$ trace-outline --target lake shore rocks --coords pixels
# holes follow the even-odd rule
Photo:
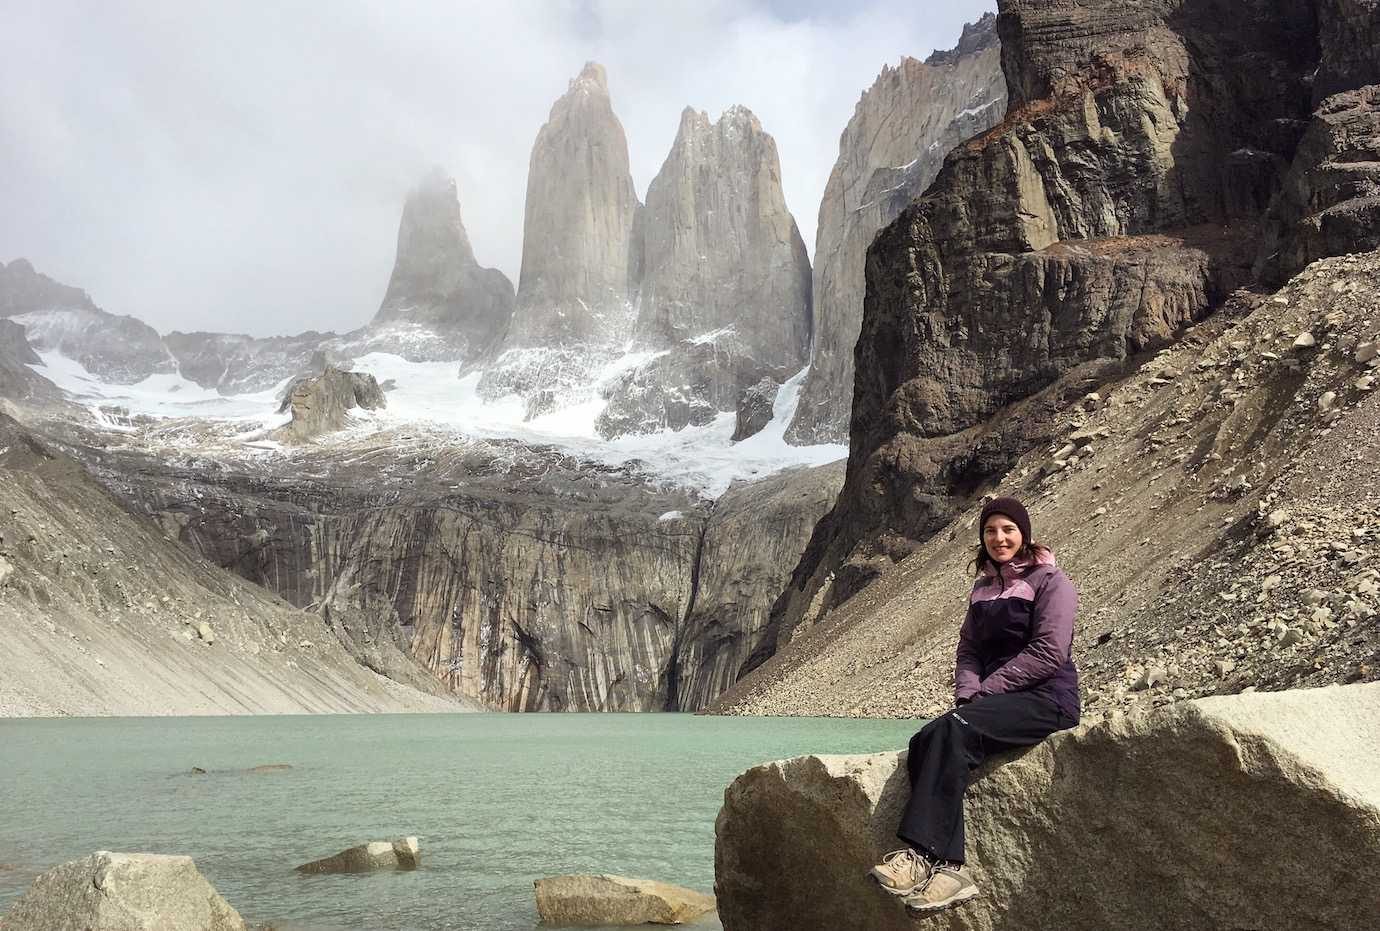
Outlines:
[[[685,924],[715,910],[715,901],[713,896],[668,883],[610,875],[564,875],[534,880],[538,913],[544,923],[561,926],[582,925],[592,926],[658,924]]]
[[[65,931],[78,928],[87,931],[165,931],[169,929],[197,929],[201,931],[247,931],[247,925],[197,869],[191,857],[98,851],[92,855],[65,863],[41,875],[0,920],[2,931]]]
[[[387,870],[416,870],[420,865],[420,851],[418,837],[410,836],[390,841],[376,841],[351,847],[332,856],[297,866],[296,872],[313,874],[328,873],[357,873]]]
[[[1354,929],[1370,925],[1375,915],[1374,877],[1380,857],[1380,683],[1202,699],[1061,733],[1027,752],[1004,757],[979,772],[967,796],[968,862],[982,895],[976,900],[931,920],[929,927],[969,931],[1034,927],[1110,931],[1152,928]],[[909,790],[902,752],[857,756],[810,756],[764,764],[741,775],[728,789],[716,826],[716,890],[724,931],[852,927],[913,929],[901,903],[866,883],[864,875],[883,853],[900,845],[893,835]],[[1317,866],[1326,871],[1315,884],[1305,878]]]

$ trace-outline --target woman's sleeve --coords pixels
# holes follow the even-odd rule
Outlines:
[[[981,685],[981,665],[973,629],[973,612],[970,604],[961,628],[957,650],[955,678],[955,704],[962,704],[975,698]]]
[[[979,696],[1012,692],[1029,688],[1051,677],[1071,656],[1074,622],[1078,605],[1077,592],[1065,574],[1056,569],[1036,593],[1031,641],[1019,653],[985,679],[978,691]]]

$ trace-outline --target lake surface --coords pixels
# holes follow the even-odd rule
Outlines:
[[[741,771],[760,762],[808,753],[857,753],[902,748],[921,722],[838,719],[728,718],[672,714],[411,715],[0,720],[0,914],[47,867],[100,850],[189,854],[216,888],[250,923],[271,922],[294,931],[480,929],[529,931],[538,925],[532,885],[535,878],[566,873],[611,873],[669,881],[712,893],[714,825],[724,789]],[[292,867],[362,842],[409,834],[420,836],[424,868],[415,872],[300,877]],[[287,763],[290,769],[250,775],[250,766]],[[718,928],[712,919],[695,930]]]

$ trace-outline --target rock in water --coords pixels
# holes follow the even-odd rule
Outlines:
[[[571,83],[566,94],[557,100],[537,137],[531,157],[527,187],[522,264],[514,314],[498,360],[482,377],[479,390],[488,399],[515,393],[525,397],[538,389],[554,390],[559,398],[584,383],[628,341],[634,316],[628,293],[630,248],[635,216],[640,209],[630,172],[626,136],[612,108],[604,69],[591,61]]]
[[[322,375],[301,380],[292,387],[278,412],[292,411],[292,422],[273,432],[275,438],[288,443],[306,443],[320,435],[342,429],[348,422],[348,411],[357,408],[376,410],[386,407],[386,398],[374,376],[366,373],[345,372],[328,365]]]
[[[810,267],[805,247],[784,199],[776,144],[749,109],[734,105],[713,123],[705,113],[686,107],[671,152],[647,191],[647,202],[634,232],[632,273],[638,289],[634,348],[656,354],[609,389],[609,409],[598,425],[605,437],[706,423],[719,413],[734,410],[743,392],[766,376],[781,382],[803,367],[809,339]]]
[[[611,875],[568,875],[535,880],[534,884],[538,913],[543,923],[557,926],[600,925],[683,924],[714,910],[716,902],[712,896],[671,884]]]
[[[27,891],[0,920],[2,931],[184,931],[247,931],[246,923],[197,870],[191,857],[101,851],[56,867],[37,878]]]
[[[300,865],[295,871],[305,873],[358,873],[385,870],[416,870],[420,865],[419,839],[413,835],[388,842],[371,842],[346,849],[330,857]]]
[[[440,335],[456,347],[457,358],[469,361],[493,347],[507,327],[513,313],[514,293],[511,282],[499,270],[482,268],[476,260],[461,217],[456,181],[438,170],[429,174],[408,196],[400,223],[395,264],[386,294],[372,325],[377,328],[395,324],[415,324]]]
[[[1006,95],[995,16],[988,14],[980,22],[966,26],[956,49],[936,53],[924,62],[905,57],[896,68],[885,67],[872,87],[863,94],[839,141],[839,153],[820,204],[813,276],[813,345],[810,369],[787,438],[794,443],[848,442],[848,423],[853,387],[853,352],[862,320],[866,250],[876,235],[934,180],[947,153],[964,140],[991,127],[1006,114]]]
[[[1029,751],[981,769],[966,798],[968,857],[981,897],[928,923],[952,931],[1040,928],[1097,931],[1160,929],[1248,928],[1263,931],[1351,931],[1374,924],[1376,897],[1373,879],[1380,867],[1380,684],[1203,699],[1058,735]],[[914,931],[901,904],[863,879],[882,853],[900,846],[894,834],[909,787],[902,753],[803,758],[757,766],[730,785],[716,825],[716,889],[724,931],[765,931],[858,927]],[[1319,867],[1326,875],[1313,882],[1305,878]]]
[[[744,392],[737,408],[736,428],[732,438],[735,443],[754,435],[762,430],[773,418],[775,401],[781,385],[769,377],[764,377],[760,382]]]

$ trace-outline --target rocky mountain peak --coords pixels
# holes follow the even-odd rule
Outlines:
[[[839,154],[820,205],[813,275],[813,342],[810,372],[802,389],[799,405],[787,436],[794,443],[847,442],[853,383],[853,350],[861,326],[867,249],[876,234],[927,188],[939,172],[945,156],[961,142],[991,127],[1006,114],[1006,89],[994,16],[966,26],[956,48],[934,53],[925,62],[906,57],[896,66],[884,67],[872,87],[865,91],[840,139]]]
[[[613,392],[599,428],[607,435],[705,423],[722,411],[735,411],[744,392],[767,376],[781,383],[803,365],[809,338],[809,262],[802,239],[784,200],[776,143],[748,108],[734,105],[713,123],[704,112],[686,108],[669,156],[649,188],[634,243],[639,300],[635,333],[638,347],[662,352],[646,366],[627,374]]]
[[[498,270],[482,268],[476,259],[462,220],[456,180],[438,168],[428,172],[406,198],[399,227],[395,264],[383,302],[372,324],[373,328],[412,324],[424,327],[446,339],[460,359],[472,358],[493,346],[502,335],[512,315],[514,292],[511,282]]]
[[[609,93],[606,70],[602,65],[596,62],[588,61],[583,67],[580,73],[569,82],[569,92],[581,91],[600,94],[607,97]]]
[[[629,245],[634,218],[639,206],[632,179],[624,130],[613,111],[603,67],[590,62],[553,106],[547,123],[539,131],[531,157],[527,189],[522,266],[510,342],[511,346],[550,346],[615,337],[626,325]]]
[[[936,50],[925,60],[925,64],[932,66],[951,64],[966,56],[976,54],[990,48],[999,46],[996,14],[989,12],[974,23],[965,24],[957,45],[952,50]]]

